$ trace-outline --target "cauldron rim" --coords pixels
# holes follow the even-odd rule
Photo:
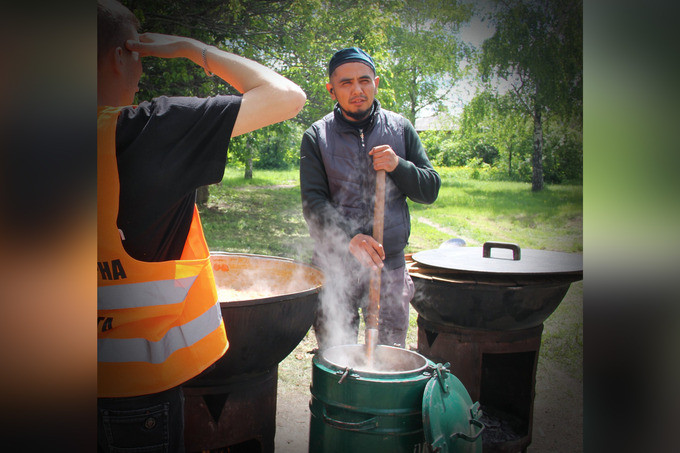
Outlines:
[[[219,301],[221,309],[225,309],[258,305],[265,305],[309,296],[320,292],[324,281],[310,282],[311,287],[303,290],[264,297],[240,300],[228,301]],[[309,263],[305,263],[291,258],[266,255],[237,252],[215,251],[210,251],[210,257],[240,257],[260,259],[272,262],[283,262],[294,265],[297,267],[305,267],[317,273],[323,281],[323,272],[319,267]]]
[[[296,299],[308,296],[320,292],[320,285],[319,287],[311,288],[310,289],[293,293],[281,294],[273,296],[252,299],[229,301],[219,301],[221,308],[225,309],[258,305],[264,305]]]
[[[383,377],[400,377],[420,375],[427,370],[431,363],[427,358],[418,352],[392,346],[384,345],[376,345],[376,353],[380,350],[386,350],[391,352],[389,353],[407,354],[411,357],[422,360],[423,364],[416,367],[404,370],[388,371],[369,370],[360,368],[354,368],[340,364],[331,360],[327,357],[327,353],[343,349],[350,350],[361,349],[365,349],[365,344],[347,344],[343,345],[337,345],[318,351],[315,357],[318,362],[331,369],[338,371],[348,370],[352,373],[362,377],[372,377],[376,378]]]

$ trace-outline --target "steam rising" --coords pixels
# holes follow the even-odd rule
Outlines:
[[[325,283],[319,297],[319,303],[318,320],[315,326],[317,339],[320,351],[332,346],[357,343],[359,319],[357,308],[363,303],[368,280],[370,276],[368,270],[364,269],[349,253],[347,236],[343,233],[330,234],[328,228],[322,243],[317,242],[317,247],[314,261],[325,273]]]
[[[321,359],[334,367],[341,369],[348,367],[355,372],[382,373],[387,373],[391,374],[400,373],[410,373],[416,370],[423,370],[427,365],[427,359],[423,356],[415,352],[391,346],[379,345],[376,347],[374,360],[370,364],[367,360],[365,345],[358,345],[344,345],[332,347],[324,350],[321,354]]]

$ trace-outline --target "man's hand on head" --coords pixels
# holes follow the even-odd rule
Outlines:
[[[130,40],[126,41],[126,46],[128,50],[138,52],[142,57],[151,56],[165,58],[190,57],[192,51],[200,48],[205,45],[194,39],[185,37],[155,33],[145,33],[140,35],[138,41]]]

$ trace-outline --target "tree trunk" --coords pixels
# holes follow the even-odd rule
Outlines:
[[[253,161],[252,154],[248,159],[246,165],[244,178],[247,179],[252,179],[253,177]]]
[[[206,184],[206,186],[202,186],[197,189],[196,199],[196,203],[199,205],[203,206],[203,205],[207,204],[209,197],[209,188]]]
[[[253,139],[252,134],[249,134],[246,140],[246,148],[247,156],[244,177],[246,180],[254,178],[253,177]]]
[[[532,191],[539,191],[543,189],[543,165],[542,160],[543,138],[541,110],[541,105],[536,102],[534,109],[534,122],[533,145],[532,168],[533,166],[532,181]]]

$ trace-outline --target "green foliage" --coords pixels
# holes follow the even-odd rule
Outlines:
[[[395,110],[403,114],[413,123],[420,112],[427,108],[440,112],[445,110],[442,92],[447,93],[453,86],[461,74],[460,65],[461,59],[468,53],[459,36],[458,31],[461,25],[470,19],[472,12],[469,5],[461,2],[444,0],[404,1],[394,20],[390,21],[387,31],[389,52],[387,57],[388,74],[393,75],[388,81],[389,85],[394,91]]]
[[[483,44],[483,54],[480,67],[485,77],[496,75],[509,81],[515,89],[513,93],[529,115],[533,115],[535,105],[565,114],[580,114],[582,107],[582,2],[570,0],[549,0],[542,2],[526,0],[514,2],[494,2],[499,6],[488,17],[495,23],[496,33]]]
[[[264,186],[279,185],[292,186],[299,185],[299,169],[269,170],[260,172],[251,179],[246,179],[243,177],[242,166],[230,164],[226,167],[222,181],[217,185],[221,187],[236,188],[240,189],[247,188],[256,188]]]
[[[467,160],[461,158],[455,147],[454,136],[452,132],[446,131],[424,131],[420,133],[421,141],[430,161],[435,165],[446,166],[463,166]]]
[[[229,161],[244,166],[252,159],[254,169],[285,169],[299,166],[299,138],[303,134],[302,126],[291,122],[282,122],[233,138],[230,143],[228,152]]]
[[[582,53],[583,6],[581,1],[565,0],[549,0],[542,2],[524,0],[515,2],[495,1],[497,7],[488,15],[496,29],[494,35],[483,43],[479,67],[484,79],[491,80],[494,76],[503,79],[510,85],[508,98],[527,119],[531,119],[538,138],[542,132],[544,115],[557,115],[580,124],[582,116]],[[539,140],[535,140],[536,145],[532,153],[538,157],[533,165],[532,190],[542,189],[544,176],[554,180],[559,179],[560,172],[549,168],[546,176],[543,172],[544,151]]]
[[[533,171],[531,158],[533,149],[533,126],[532,121],[515,108],[510,95],[498,96],[488,91],[482,91],[465,106],[462,114],[456,122],[455,131],[425,131],[421,133],[421,139],[433,164],[445,166],[464,166],[473,169],[474,177],[483,180],[505,180],[525,182],[531,182]],[[555,114],[544,118],[544,153],[545,181],[551,184],[560,183],[581,183],[583,174],[582,163],[582,140],[581,125],[574,121],[567,121]]]
[[[545,154],[544,161],[546,182],[554,184],[566,183],[577,184],[582,184],[583,178],[583,148],[582,125],[564,122],[558,118],[554,121],[547,121],[545,129]]]
[[[331,111],[334,103],[326,90],[328,60],[337,49],[359,45],[373,56],[381,79],[378,97],[384,107],[401,113],[412,121],[426,109],[439,113],[445,112],[444,97],[465,74],[461,61],[473,55],[460,39],[459,28],[472,17],[470,2],[435,0],[366,1],[290,0],[198,0],[192,1],[122,0],[141,20],[142,30],[185,35],[253,59],[271,67],[299,84],[307,94],[307,104],[296,118],[231,140],[229,162],[243,166],[252,161],[253,168],[292,168],[298,164],[299,140],[307,126]],[[493,22],[497,33],[484,44],[479,67],[486,81],[493,76],[522,82],[521,89],[502,94],[488,88],[477,95],[453,121],[453,131],[423,132],[421,137],[432,163],[445,166],[468,166],[482,180],[531,181],[533,138],[531,107],[536,100],[543,104],[544,147],[543,154],[544,176],[547,183],[578,182],[582,180],[581,86],[580,37],[581,3],[564,0],[549,0],[541,10],[534,2],[512,2],[491,11],[487,19]],[[207,78],[202,69],[188,60],[145,58],[138,100],[161,95],[203,96],[236,93],[235,89],[217,77]]]

